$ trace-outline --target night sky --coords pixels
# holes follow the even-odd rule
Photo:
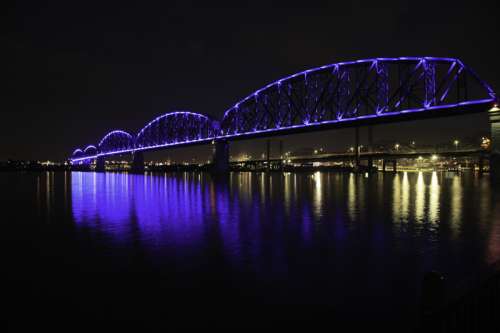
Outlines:
[[[118,128],[134,133],[156,116],[174,110],[189,110],[220,117],[224,111],[240,99],[266,84],[279,78],[305,69],[335,62],[375,57],[432,56],[458,57],[471,67],[496,90],[500,87],[500,68],[497,51],[499,22],[495,1],[326,1],[322,2],[302,1],[296,6],[291,2],[260,1],[224,3],[184,1],[139,2],[43,1],[20,1],[12,4],[3,15],[8,17],[1,32],[4,86],[2,90],[0,131],[1,135],[0,159],[64,159],[77,147],[95,144],[110,130]],[[474,135],[487,130],[487,117],[483,114],[413,124],[412,132],[422,134],[422,139],[448,140],[457,131],[462,135]],[[326,144],[334,142],[345,146],[345,135],[333,133],[319,139],[313,135],[305,136],[304,145]],[[408,133],[410,124],[377,131],[382,135],[398,137]]]

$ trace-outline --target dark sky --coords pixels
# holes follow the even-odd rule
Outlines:
[[[230,5],[210,1],[184,1],[135,2],[45,1],[21,1],[10,4],[1,34],[3,60],[0,132],[1,137],[0,158],[39,159],[64,159],[76,147],[98,142],[109,130],[120,128],[134,133],[156,116],[177,109],[206,113],[218,117],[236,101],[271,81],[304,69],[334,62],[372,57],[418,55],[459,57],[497,90],[500,85],[500,69],[497,52],[499,20],[495,2],[469,1],[301,1],[295,6],[292,1],[234,2]],[[445,125],[463,131],[484,130],[487,126],[485,115],[437,120],[424,126],[428,134],[437,133]],[[335,133],[328,137],[335,141]]]

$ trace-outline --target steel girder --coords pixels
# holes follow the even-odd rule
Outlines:
[[[192,142],[208,140],[215,138],[216,134],[216,127],[211,119],[204,115],[185,111],[176,111],[159,116],[145,126],[136,136],[135,145],[136,150],[141,150],[152,149],[165,146],[190,143]]]
[[[127,152],[134,148],[134,140],[132,135],[124,131],[120,130],[114,130],[105,135],[99,143],[98,148],[98,154],[101,155],[117,154],[123,152]]]
[[[163,147],[210,141],[217,138],[226,139],[243,135],[249,137],[263,133],[279,132],[283,130],[316,126],[398,115],[415,112],[447,110],[469,105],[490,103],[498,101],[496,95],[489,85],[478,77],[471,68],[464,65],[460,60],[452,58],[418,57],[401,57],[399,58],[377,58],[332,64],[304,71],[273,82],[243,99],[226,111],[220,123],[204,115],[185,111],[176,111],[159,116],[150,122],[134,137],[126,132],[118,130],[110,132],[102,139],[97,148],[91,145],[83,150],[77,149],[72,153],[71,161],[81,161],[99,156],[154,149]]]
[[[226,111],[222,120],[220,136],[227,137],[299,127],[353,120],[369,117],[376,117],[444,108],[490,101],[494,101],[496,96],[491,88],[459,60],[450,58],[414,57],[382,58],[361,60],[324,66],[298,73],[272,83],[248,96]]]

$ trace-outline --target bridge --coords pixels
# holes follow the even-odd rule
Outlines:
[[[229,169],[228,141],[299,133],[346,127],[355,127],[401,121],[468,114],[476,112],[489,112],[492,132],[492,144],[491,161],[500,168],[500,109],[497,105],[497,96],[491,87],[459,59],[430,57],[400,57],[367,59],[331,64],[303,71],[273,82],[247,96],[225,111],[222,119],[216,119],[204,114],[187,111],[176,111],[164,114],[152,120],[134,135],[122,130],[114,130],[106,134],[96,146],[89,145],[72,153],[70,160],[72,164],[88,163],[96,159],[96,169],[104,171],[104,159],[111,155],[133,154],[133,170],[143,171],[143,152],[187,145],[215,143],[214,166],[216,171],[223,172]]]
[[[340,162],[350,164],[355,161],[356,157],[368,163],[361,169],[368,172],[374,169],[374,160],[382,161],[383,166],[381,170],[386,171],[386,163],[392,164],[392,170],[396,172],[397,161],[403,159],[419,160],[425,158],[457,158],[466,157],[475,159],[480,172],[482,173],[484,169],[484,160],[487,153],[482,149],[470,149],[447,151],[439,151],[433,149],[431,150],[425,150],[406,152],[376,151],[366,152],[360,153],[358,157],[354,152],[323,153],[311,155],[295,156],[286,156],[286,158],[271,158],[244,160],[235,160],[230,162],[231,166],[247,169],[260,169],[267,168],[270,164],[274,169],[281,170],[286,170],[289,165],[298,164],[303,166],[317,162],[321,163],[330,162]]]

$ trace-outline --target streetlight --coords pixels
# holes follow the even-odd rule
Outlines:
[[[459,142],[460,144],[459,140],[455,139],[453,143],[455,146],[455,150],[459,149],[458,148]]]
[[[481,148],[485,150],[488,150],[489,148],[491,143],[490,139],[486,137],[482,137],[481,142]]]
[[[397,151],[399,151],[400,144],[396,143],[394,147],[396,150]]]

